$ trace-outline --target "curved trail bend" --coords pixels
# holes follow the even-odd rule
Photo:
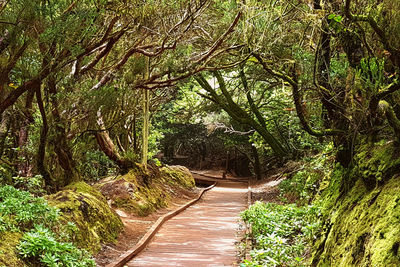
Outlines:
[[[219,180],[217,186],[206,193],[200,201],[183,212],[165,223],[145,250],[125,265],[128,266],[194,266],[198,267],[205,266],[233,266],[237,265],[237,251],[235,244],[239,239],[237,236],[239,213],[245,209],[247,204],[247,183],[240,182],[231,180],[227,181]]]

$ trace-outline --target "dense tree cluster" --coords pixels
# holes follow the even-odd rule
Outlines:
[[[143,164],[154,154],[157,142],[170,132],[160,120],[168,121],[170,126],[185,123],[207,123],[234,135],[246,136],[240,139],[256,170],[260,168],[259,158],[275,157],[279,161],[296,157],[326,141],[332,140],[337,150],[337,161],[346,166],[351,165],[354,149],[363,137],[373,141],[384,138],[400,140],[399,73],[400,4],[395,1],[272,0],[262,1],[216,0],[88,1],[63,0],[57,1],[29,0],[0,0],[0,137],[1,179],[8,183],[13,176],[42,175],[50,190],[87,177],[104,175],[114,166],[124,173],[142,159]],[[184,112],[171,105],[170,101],[184,101]],[[222,112],[230,119],[220,120]],[[185,119],[181,116],[185,111],[190,113]],[[199,94],[204,100],[195,97]]]
[[[39,173],[44,177],[48,186],[54,188],[82,179],[81,170],[86,157],[101,157],[85,150],[96,150],[96,146],[123,171],[133,166],[138,147],[136,122],[141,113],[140,96],[154,90],[149,101],[154,107],[172,98],[171,88],[179,81],[195,73],[213,67],[216,59],[225,51],[231,49],[232,44],[227,42],[240,17],[240,12],[224,14],[230,7],[223,3],[215,3],[211,1],[78,1],[25,1],[13,0],[0,2],[0,51],[1,69],[0,73],[1,154],[5,180],[14,175],[27,176]],[[228,59],[223,64],[230,64]],[[217,22],[221,27],[215,28]]]

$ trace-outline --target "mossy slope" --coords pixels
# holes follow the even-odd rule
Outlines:
[[[71,222],[75,223],[78,229],[75,235],[74,243],[83,248],[93,253],[98,251],[101,247],[102,243],[114,242],[123,228],[122,220],[112,210],[108,205],[106,200],[100,192],[83,182],[79,182],[70,185],[63,190],[47,197],[49,204],[60,209],[61,213],[61,221],[66,223]]]
[[[16,252],[16,247],[19,243],[22,236],[22,234],[21,233],[11,232],[2,232],[4,233],[0,233],[0,240],[1,238],[0,247],[0,266],[11,266],[16,267],[25,266],[25,265],[18,257],[17,250]]]
[[[180,166],[167,166],[160,169],[154,167],[146,170],[138,164],[137,167],[125,175],[116,177],[115,179],[105,179],[98,186],[101,191],[111,203],[113,207],[122,209],[128,212],[143,216],[147,215],[159,208],[167,206],[172,196],[179,194],[179,190],[192,189],[195,185],[193,177],[187,168]]]
[[[356,157],[356,167],[352,170],[346,170],[338,166],[331,175],[331,182],[321,195],[321,199],[326,211],[327,217],[325,225],[325,234],[316,242],[312,262],[312,266],[400,266],[400,185],[398,151],[392,144],[386,143],[362,146]],[[352,180],[356,183],[349,189],[342,185],[347,184]]]

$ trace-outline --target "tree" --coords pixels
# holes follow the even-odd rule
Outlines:
[[[247,86],[247,81],[242,70],[240,73],[241,78],[245,91],[247,91],[246,96],[251,112],[247,112],[242,108],[233,100],[231,95],[228,91],[225,81],[222,75],[218,70],[213,73],[218,81],[219,89],[221,92],[220,94],[211,86],[204,76],[200,75],[196,76],[196,80],[199,84],[208,94],[203,96],[217,104],[231,116],[235,120],[243,124],[251,127],[261,135],[277,156],[282,157],[286,155],[285,149],[280,143],[266,128],[266,124],[264,119],[259,112],[255,105]],[[256,119],[253,118],[254,115]]]
[[[91,133],[97,142],[100,149],[124,171],[133,166],[134,161],[126,157],[120,137],[110,132],[116,116],[105,116],[108,111],[106,102],[117,103],[123,94],[109,94],[113,89],[125,92],[118,84],[120,79],[128,78],[129,90],[157,90],[161,88],[170,89],[180,81],[216,63],[213,67],[233,64],[225,60],[222,64],[215,58],[232,48],[227,41],[238,23],[242,14],[232,7],[233,12],[218,24],[222,25],[216,30],[208,22],[217,21],[217,15],[224,11],[220,2],[207,1],[169,1],[161,0],[139,3],[132,1],[95,2],[91,1],[23,1],[11,0],[1,4],[0,15],[0,57],[1,61],[0,94],[0,113],[2,117],[3,144],[7,145],[14,126],[19,128],[13,145],[19,146],[19,152],[7,155],[13,164],[17,156],[21,158],[19,166],[22,175],[32,175],[30,169],[41,172],[49,186],[62,186],[81,179],[76,156],[82,154],[77,148],[84,133]],[[40,135],[38,148],[28,152],[25,144],[37,137],[28,135],[35,119],[34,127],[41,127],[40,131],[33,130]],[[148,77],[143,78],[142,57],[152,58],[153,66]],[[140,115],[135,108],[132,113],[124,115],[122,119],[133,117],[136,133],[136,117]],[[21,111],[23,124],[14,114],[13,109]],[[136,70],[131,73],[127,66],[136,66]],[[29,162],[30,166],[24,166],[21,162]],[[57,158],[47,156],[53,152]],[[137,150],[137,139],[133,144]],[[55,158],[59,164],[53,166]],[[40,118],[35,114],[38,109]]]
[[[276,77],[292,88],[293,101],[302,126],[310,135],[332,138],[337,149],[337,160],[345,166],[351,165],[353,152],[359,135],[367,136],[371,140],[376,140],[379,134],[384,134],[379,101],[395,97],[398,89],[397,76],[398,63],[396,49],[393,45],[393,39],[389,41],[389,36],[395,36],[393,27],[389,26],[389,19],[397,18],[388,8],[394,8],[394,5],[385,0],[378,9],[378,4],[365,4],[360,7],[370,10],[368,15],[352,14],[351,9],[352,1],[346,1],[344,5],[333,1],[325,1],[323,6],[320,1],[314,1],[312,6],[299,4],[294,9],[291,2],[284,2],[259,4],[249,1],[245,7],[244,16],[249,17],[244,26],[250,53],[254,56],[249,60],[259,63],[265,71],[266,75]],[[389,125],[397,127],[394,108],[391,112],[382,102]],[[320,112],[320,120],[309,121],[306,114],[313,110]],[[312,103],[306,98],[314,98],[317,96],[320,101]],[[260,13],[256,18],[251,16],[256,10]],[[322,129],[317,131],[313,124]],[[278,36],[271,31],[279,32]],[[380,51],[386,51],[383,55]],[[312,54],[314,59],[310,61]]]

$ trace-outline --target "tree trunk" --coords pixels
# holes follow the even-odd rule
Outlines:
[[[334,129],[343,130],[343,134],[335,135],[333,139],[335,147],[339,148],[336,156],[336,160],[346,167],[350,164],[352,157],[351,140],[347,132],[349,124],[345,117],[346,111],[342,105],[345,101],[346,91],[345,93],[345,88],[333,87],[330,82],[331,58],[331,35],[327,16],[322,22],[322,29],[320,43],[317,55],[316,56],[316,77],[317,87],[319,87],[322,97],[323,110],[322,117],[325,127]]]
[[[219,72],[214,72],[215,75],[218,81],[219,86],[223,96],[218,95],[214,88],[210,85],[206,79],[201,75],[196,76],[195,78],[199,85],[208,92],[210,96],[204,96],[214,102],[224,110],[235,120],[243,125],[247,125],[251,127],[261,135],[265,141],[271,148],[275,154],[281,158],[287,157],[288,153],[278,140],[264,127],[263,127],[261,123],[257,121],[247,112],[236,103],[233,101],[232,97],[227,90],[225,82],[222,76]],[[242,80],[245,87],[247,86],[245,80]]]
[[[251,144],[252,153],[254,158],[253,166],[254,168],[254,172],[257,180],[261,180],[262,179],[261,170],[261,166],[259,156],[257,149],[254,145],[255,144]]]
[[[38,88],[36,92],[36,97],[38,104],[39,110],[41,114],[43,124],[40,133],[40,137],[37,158],[37,167],[39,172],[42,176],[45,182],[46,186],[47,186],[54,190],[56,186],[55,185],[52,180],[50,174],[47,170],[45,164],[46,147],[47,141],[48,129],[48,125],[47,118],[44,106],[40,88]]]
[[[143,119],[142,140],[142,157],[141,155],[142,160],[142,164],[143,164],[145,168],[147,168],[148,152],[148,147],[149,127],[149,90],[143,89],[143,114],[144,112]]]
[[[5,112],[2,117],[0,128],[0,157],[2,157],[4,152],[5,144],[6,139],[10,130],[10,126],[11,126],[10,122],[10,118],[9,114],[5,114]]]
[[[119,168],[122,173],[127,173],[130,168],[134,167],[134,163],[121,157],[114,143],[110,137],[108,132],[105,127],[101,110],[98,110],[97,115],[98,118],[97,122],[98,126],[99,124],[100,130],[95,133],[95,136],[98,144],[101,150],[105,153],[107,157],[115,163]]]
[[[32,176],[32,171],[33,167],[30,162],[29,157],[26,150],[26,146],[28,142],[29,136],[29,125],[33,122],[32,109],[32,104],[34,96],[34,91],[29,91],[26,100],[24,111],[24,117],[20,125],[18,145],[19,150],[18,153],[18,158],[24,159],[18,163],[18,175],[24,177]]]
[[[144,166],[147,170],[148,150],[149,127],[150,114],[149,110],[150,100],[150,91],[146,89],[143,89],[143,97],[142,101],[143,109],[143,115],[142,144],[142,163]],[[149,60],[151,59],[147,58],[147,64],[146,69],[145,78],[148,79],[150,74],[149,72],[150,64]]]
[[[137,153],[138,151],[137,139],[137,135],[136,118],[136,114],[134,114],[133,123],[133,128],[132,132],[133,136],[133,144],[134,152]]]
[[[64,171],[64,177],[63,181],[57,181],[57,184],[61,187],[80,180],[79,174],[76,169],[76,164],[73,158],[71,149],[68,143],[68,141],[64,123],[59,112],[58,106],[57,95],[56,97],[57,91],[55,80],[54,77],[50,77],[48,82],[48,86],[50,94],[50,99],[52,106],[52,115],[54,119],[55,131],[55,136],[53,142],[54,150],[57,156],[58,162]]]
[[[40,82],[38,79],[34,79],[27,82],[15,89],[10,92],[7,96],[0,104],[0,115],[2,115],[6,109],[14,104],[18,99],[21,95],[27,91],[35,91],[38,85],[40,86]]]

